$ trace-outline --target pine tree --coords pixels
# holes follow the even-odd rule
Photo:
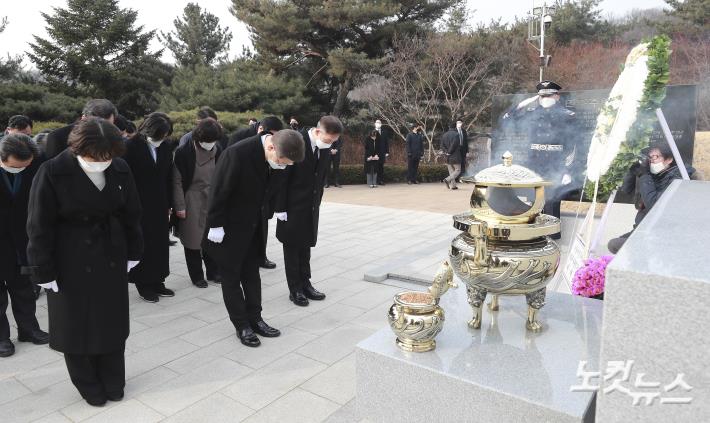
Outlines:
[[[453,6],[461,4],[462,0],[408,0],[404,1],[382,0],[232,0],[231,13],[246,24],[252,35],[252,41],[257,52],[263,60],[270,62],[275,69],[285,69],[296,65],[316,68],[311,76],[312,85],[337,92],[332,113],[339,116],[345,112],[347,96],[356,78],[365,71],[381,62],[391,45],[395,33],[405,35],[432,30],[434,24]]]
[[[222,28],[219,24],[219,18],[203,9],[194,3],[189,3],[185,6],[182,17],[174,19],[175,29],[170,33],[161,32],[161,40],[172,53],[179,65],[185,67],[199,65],[213,65],[215,61],[226,59],[232,35],[228,28]]]
[[[157,103],[149,90],[141,92],[141,85],[148,85],[152,89],[159,84],[159,73],[142,73],[138,82],[136,68],[158,61],[163,52],[148,53],[148,46],[156,31],[144,32],[142,26],[136,25],[137,12],[131,9],[120,9],[117,0],[67,0],[67,8],[54,7],[52,14],[41,13],[47,25],[48,39],[34,35],[34,43],[30,43],[31,51],[28,56],[52,87],[73,94],[79,94],[106,98],[115,101],[125,94],[123,90],[130,89],[139,91],[132,94],[136,100],[119,104],[129,114],[139,114]]]

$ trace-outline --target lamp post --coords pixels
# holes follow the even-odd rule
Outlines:
[[[545,67],[549,66],[552,56],[544,54],[545,41],[545,32],[550,26],[552,22],[552,17],[556,11],[556,6],[552,5],[548,6],[544,0],[541,6],[533,7],[532,11],[528,12],[528,41],[539,40],[539,47],[532,44],[539,52],[540,65],[539,76],[539,81],[543,81],[543,71]]]

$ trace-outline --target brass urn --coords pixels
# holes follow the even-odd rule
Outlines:
[[[388,314],[388,321],[396,337],[396,344],[400,349],[411,352],[424,352],[433,350],[436,346],[435,337],[442,331],[444,320],[444,311],[439,305],[439,298],[451,287],[457,287],[453,280],[452,268],[448,262],[444,262],[437,272],[432,283],[427,292],[413,291],[406,291],[395,294],[394,303],[390,308]]]
[[[489,307],[492,312],[498,310],[498,295],[525,295],[528,306],[526,329],[537,332],[543,328],[537,319],[537,312],[545,303],[546,286],[554,275],[559,265],[560,253],[558,245],[547,236],[560,231],[560,219],[542,213],[545,200],[544,187],[551,184],[529,169],[512,163],[512,154],[506,152],[503,157],[503,163],[483,170],[474,176],[461,180],[474,184],[470,202],[471,208],[469,212],[454,216],[454,227],[462,231],[451,243],[449,255],[453,271],[467,286],[468,301],[473,310],[473,318],[468,323],[471,328],[480,329],[482,316],[482,306],[489,292],[493,296]]]

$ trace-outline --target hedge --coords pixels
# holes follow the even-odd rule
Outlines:
[[[339,183],[344,185],[363,184],[367,183],[363,165],[340,165],[340,178]],[[417,180],[421,182],[438,182],[448,176],[448,171],[445,165],[420,165]],[[401,183],[406,182],[407,167],[403,165],[391,165],[385,164],[385,182],[390,183]]]

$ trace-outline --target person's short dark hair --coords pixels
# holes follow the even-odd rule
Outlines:
[[[664,142],[657,141],[652,143],[646,148],[641,151],[647,156],[652,149],[658,149],[664,160],[671,159],[675,160],[672,150],[668,144]]]
[[[121,133],[117,127],[106,120],[95,117],[90,117],[79,122],[70,133],[68,140],[68,145],[71,152],[78,156],[85,156],[90,157],[96,160],[105,161],[121,156],[125,151],[125,145]]]
[[[35,142],[27,135],[19,133],[12,134],[9,134],[0,139],[0,159],[4,162],[8,160],[11,156],[20,161],[25,161],[39,156],[39,150]]]
[[[223,130],[220,124],[213,118],[205,118],[200,121],[192,132],[192,139],[196,142],[215,142],[221,139],[223,135]]]
[[[318,123],[318,127],[323,130],[328,134],[341,134],[345,131],[342,123],[338,117],[331,115],[327,115],[322,117],[321,117]]]
[[[108,99],[92,99],[87,102],[83,108],[82,115],[86,117],[90,117],[92,116],[99,117],[105,119],[109,119],[113,114],[114,118],[119,115],[116,108]]]
[[[254,122],[258,122],[258,119],[254,117],[250,117],[252,118],[249,118],[249,122],[253,121]]]
[[[305,154],[305,143],[301,134],[297,131],[290,129],[285,129],[277,132],[270,138],[275,147],[277,156],[281,158],[285,158],[295,162],[300,162],[304,160]]]
[[[283,122],[278,117],[274,116],[268,116],[263,119],[260,123],[264,132],[272,132],[281,131],[284,127]]]
[[[376,130],[372,130],[369,135],[369,137],[374,138],[372,137],[377,138],[378,134],[380,133]]]
[[[137,129],[137,132],[155,140],[161,140],[171,135],[173,130],[173,125],[171,120],[167,114],[160,112],[153,112],[146,117]]]
[[[132,121],[128,120],[126,124],[126,130],[125,128],[126,133],[130,135],[135,134],[137,130],[136,126]]]
[[[128,126],[128,119],[124,116],[120,114],[119,114],[114,117],[114,123],[118,128],[118,129],[122,131],[126,131]]]
[[[22,115],[15,115],[9,118],[8,124],[8,128],[20,130],[24,130],[28,128],[28,127],[33,128],[33,121],[28,116]]]
[[[216,113],[213,109],[208,106],[203,106],[198,110],[197,115],[198,119],[203,120],[201,119],[211,118],[215,120],[219,120]]]

